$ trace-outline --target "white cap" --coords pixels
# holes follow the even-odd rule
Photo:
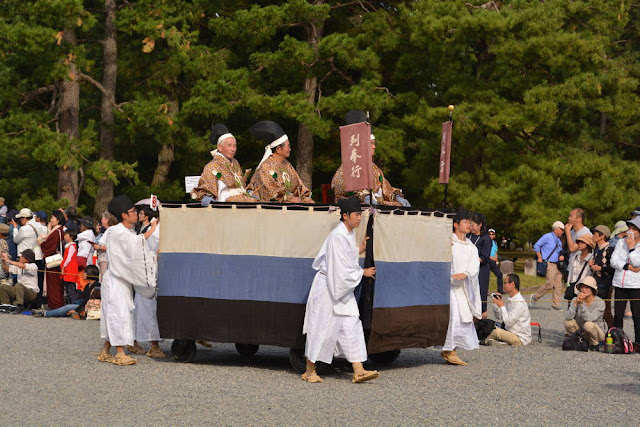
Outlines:
[[[560,221],[555,221],[552,225],[552,230],[557,228],[561,228],[564,229],[565,225]]]
[[[19,213],[14,217],[19,218],[31,218],[33,215],[32,211],[30,209],[26,208],[22,208]]]

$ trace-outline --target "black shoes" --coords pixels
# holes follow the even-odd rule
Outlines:
[[[25,311],[25,307],[22,305],[17,305],[12,312],[12,314],[20,314]]]

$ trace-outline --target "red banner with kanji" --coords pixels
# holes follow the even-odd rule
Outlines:
[[[344,185],[346,191],[355,191],[373,188],[372,160],[371,147],[370,125],[365,122],[340,127],[341,149],[342,165],[343,169]]]
[[[449,180],[450,170],[451,139],[452,125],[451,120],[446,122],[442,123],[442,134],[440,155],[439,172],[439,184],[448,184]]]

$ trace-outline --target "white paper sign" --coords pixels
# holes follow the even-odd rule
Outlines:
[[[185,176],[184,181],[185,179],[185,189],[186,193],[191,193],[191,192],[198,184],[200,178],[199,174],[198,176]]]

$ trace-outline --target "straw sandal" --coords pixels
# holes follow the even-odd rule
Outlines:
[[[114,356],[104,351],[100,351],[102,352],[98,353],[98,360],[102,362],[112,363],[114,358]]]
[[[360,383],[378,378],[379,376],[379,372],[377,371],[365,371],[358,374],[354,373],[352,378],[352,382],[355,383]]]
[[[146,352],[146,356],[154,358],[157,358],[162,359],[167,357],[165,353],[159,348],[151,348]]]
[[[146,353],[146,351],[141,347],[137,344],[136,344],[133,346],[127,345],[127,350],[131,353],[137,354],[141,354],[141,355]]]
[[[138,361],[128,355],[122,355],[118,354],[113,358],[112,363],[119,366],[127,366],[135,364]]]
[[[315,372],[309,375],[306,372],[301,375],[301,379],[307,382],[312,383],[322,383],[323,379],[316,374]]]

